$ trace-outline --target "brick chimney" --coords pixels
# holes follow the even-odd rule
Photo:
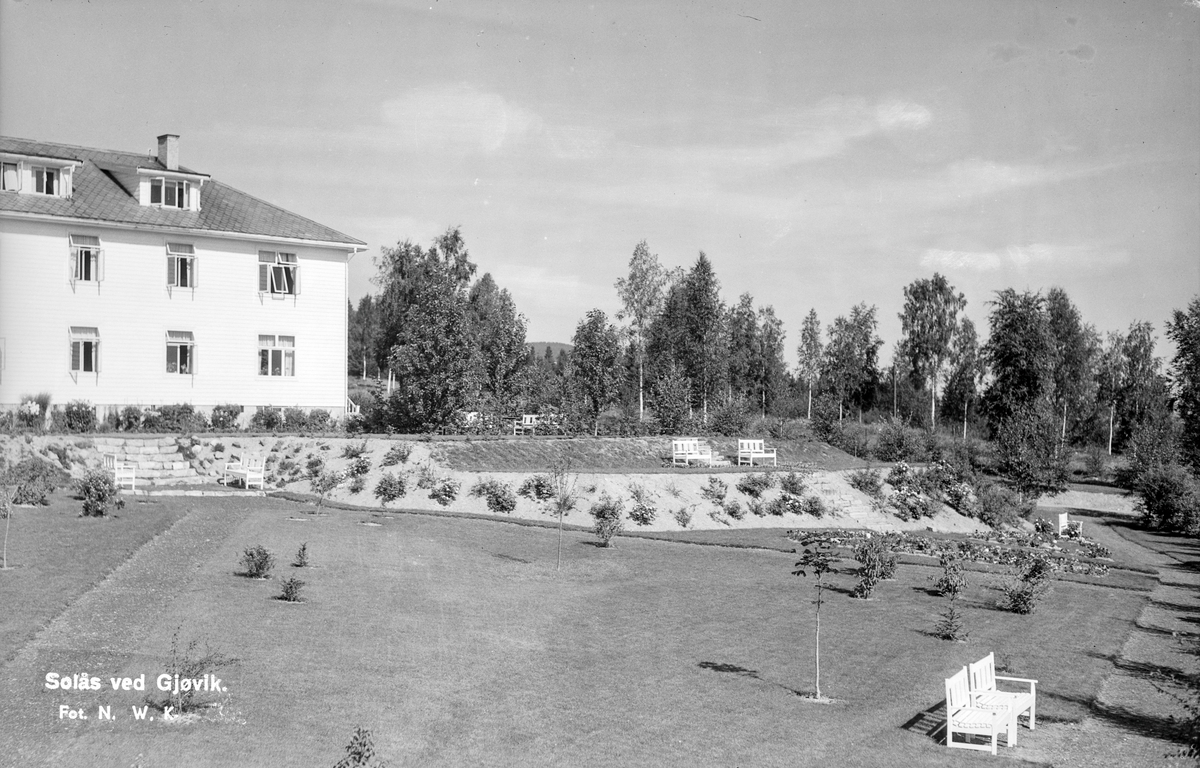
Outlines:
[[[172,134],[164,134],[157,137],[158,145],[158,153],[157,158],[159,162],[169,170],[178,170],[179,166],[178,161],[178,144],[179,136]]]

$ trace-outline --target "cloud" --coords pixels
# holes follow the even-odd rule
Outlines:
[[[415,89],[400,97],[384,102],[381,107],[382,120],[392,129],[394,138],[416,150],[448,150],[466,152],[493,153],[505,145],[542,132],[545,122],[537,114],[509,102],[499,95],[481,91],[466,83],[438,85]]]
[[[991,272],[1006,268],[1021,272],[1040,266],[1062,267],[1067,266],[1087,267],[1108,266],[1128,262],[1128,253],[1123,250],[1115,250],[1099,245],[1084,244],[1060,245],[1041,243],[1032,243],[1027,245],[1012,245],[993,251],[975,251],[929,248],[921,254],[920,263],[923,268],[983,272]]]
[[[1008,63],[1016,59],[1029,55],[1031,50],[1013,42],[1006,42],[993,45],[988,49],[992,58],[1003,63]]]
[[[932,114],[926,107],[915,103],[894,100],[879,104],[876,108],[876,122],[880,129],[885,131],[900,130],[917,130],[927,127],[932,121]]]
[[[1061,51],[1062,54],[1071,56],[1082,61],[1089,61],[1095,58],[1096,51],[1093,47],[1087,44],[1082,44],[1070,50]]]

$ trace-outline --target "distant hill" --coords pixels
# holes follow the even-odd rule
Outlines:
[[[556,358],[561,350],[566,350],[568,354],[572,351],[573,345],[565,343],[555,342],[537,342],[528,342],[525,347],[533,349],[536,358],[544,357],[546,348],[549,347],[552,351],[552,355]]]

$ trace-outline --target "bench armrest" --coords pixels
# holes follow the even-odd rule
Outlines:
[[[995,680],[999,681],[1002,680],[1006,681],[1028,683],[1035,686],[1038,681],[1035,679],[1001,676],[995,676]]]

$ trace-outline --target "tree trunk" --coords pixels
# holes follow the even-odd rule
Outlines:
[[[639,359],[639,421],[644,420],[644,361]]]
[[[963,440],[965,441],[967,437],[967,423],[969,402],[969,398],[964,400],[963,434]]]
[[[556,571],[561,571],[561,565],[562,542],[563,520],[563,513],[559,512],[558,539],[558,547],[557,556]]]
[[[1108,455],[1112,456],[1113,437],[1113,433],[1115,413],[1115,401],[1112,401],[1110,408],[1109,435],[1108,442]]]
[[[1063,414],[1061,436],[1060,444],[1065,447],[1067,423],[1067,403],[1064,401],[1063,408]]]
[[[936,374],[931,379],[931,407],[930,428],[930,432],[933,433],[936,431]]]
[[[816,699],[822,699],[820,685],[820,615],[822,588],[819,581],[817,586],[818,594],[816,620],[816,628],[815,635],[816,639],[815,668],[815,679]]]
[[[808,399],[807,418],[811,421],[812,397],[812,392],[813,388],[812,383],[810,380],[808,391]]]
[[[897,382],[895,366],[893,365],[892,369],[893,389],[893,418],[897,418],[898,414],[897,386]]]

